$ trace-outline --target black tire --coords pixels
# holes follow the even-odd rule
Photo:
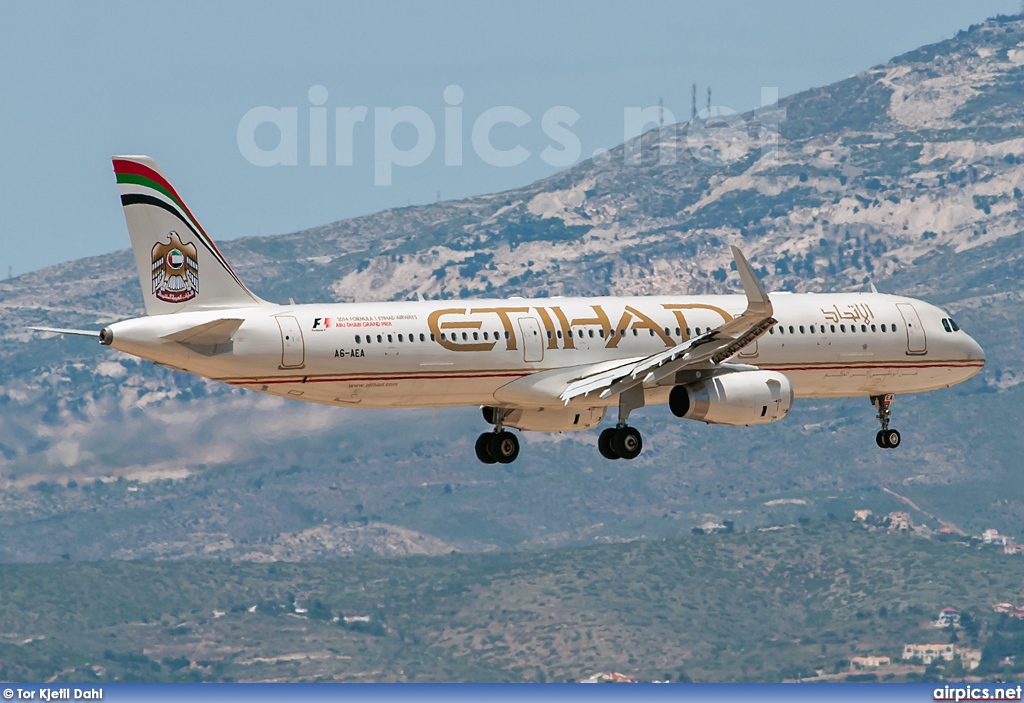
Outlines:
[[[683,418],[690,409],[690,401],[688,392],[684,386],[675,386],[671,391],[669,397],[669,406],[672,413],[677,417]]]
[[[901,442],[901,434],[896,430],[887,430],[885,439],[886,443],[886,448],[890,449],[894,449],[900,446]]]
[[[876,443],[878,447],[883,449],[887,448],[886,439],[886,432],[880,429],[876,435]]]
[[[515,434],[507,431],[491,434],[488,449],[490,454],[498,463],[507,464],[512,463],[518,456],[520,449],[519,441]]]
[[[489,432],[480,435],[476,441],[475,448],[477,458],[484,464],[492,464],[496,463],[496,459],[490,454],[490,443],[494,433]]]
[[[600,433],[598,440],[598,445],[599,451],[604,458],[611,460],[616,460],[620,458],[615,452],[612,446],[612,438],[615,433],[615,428],[607,428]]]
[[[630,427],[623,427],[615,430],[612,436],[611,446],[617,455],[624,459],[634,459],[641,453],[643,445],[640,432],[634,428]]]

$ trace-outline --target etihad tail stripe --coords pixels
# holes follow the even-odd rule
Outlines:
[[[113,162],[121,196],[122,205],[144,204],[159,207],[175,216],[201,241],[204,246],[218,261],[240,287],[248,293],[248,289],[170,184],[159,174],[143,165],[132,161],[114,159]]]

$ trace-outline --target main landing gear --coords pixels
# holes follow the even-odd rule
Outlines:
[[[607,428],[600,433],[598,440],[598,447],[601,455],[607,459],[613,460],[621,458],[626,459],[635,459],[641,452],[643,447],[642,436],[636,428],[629,427],[626,422],[631,411],[644,406],[645,402],[643,389],[642,385],[637,385],[619,394],[618,420],[616,426],[611,428]]]
[[[497,463],[510,464],[518,457],[520,449],[519,441],[516,435],[504,429],[502,423],[507,411],[498,408],[484,407],[483,414],[486,421],[495,425],[494,431],[480,434],[476,442],[475,449],[477,457],[483,464],[492,464]]]
[[[892,393],[878,396],[871,396],[871,400],[872,404],[878,411],[877,417],[883,428],[876,434],[876,443],[880,448],[887,449],[895,449],[901,444],[901,436],[899,431],[889,428],[890,414],[890,407],[894,397]]]

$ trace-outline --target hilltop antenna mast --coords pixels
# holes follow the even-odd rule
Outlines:
[[[711,113],[711,108],[712,90],[710,86],[708,86],[707,91],[707,116],[710,117]]]
[[[691,120],[695,119],[697,114],[696,101],[697,86],[696,83],[693,83],[691,89]],[[1024,0],[1021,1],[1024,3]]]
[[[659,126],[664,126],[664,108],[663,97],[659,97],[658,113],[659,115]]]

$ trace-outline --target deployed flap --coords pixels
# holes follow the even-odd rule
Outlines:
[[[570,383],[560,397],[566,405],[575,397],[599,391],[601,398],[607,398],[640,384],[652,384],[689,366],[707,362],[718,364],[734,355],[758,338],[775,323],[771,301],[741,251],[733,245],[732,252],[747,300],[747,308],[742,314],[699,336],[690,339],[672,348],[636,361],[628,361],[615,368],[593,368]]]
[[[189,328],[164,336],[164,339],[190,345],[203,346],[221,345],[230,343],[235,333],[244,321],[243,319],[231,318],[223,318]]]

